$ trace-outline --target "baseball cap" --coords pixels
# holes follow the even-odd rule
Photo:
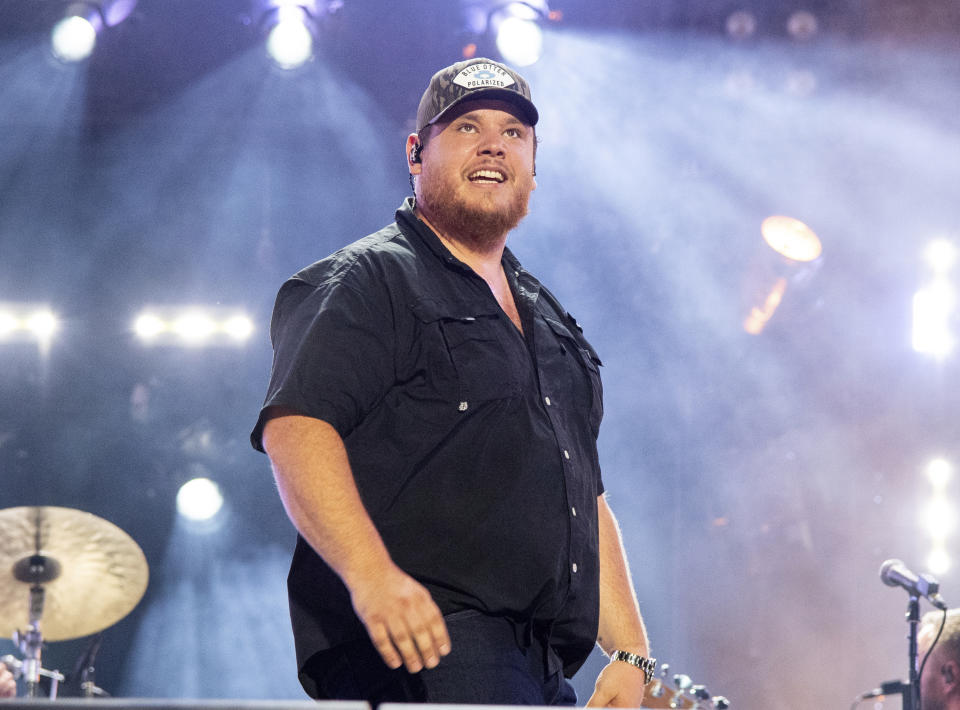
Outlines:
[[[481,98],[499,99],[513,103],[520,109],[530,125],[536,125],[539,113],[531,100],[530,88],[522,76],[503,64],[486,58],[474,58],[453,64],[435,73],[421,99],[417,114],[417,132],[442,118],[449,110],[465,101]]]

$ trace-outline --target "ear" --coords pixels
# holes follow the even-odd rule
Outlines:
[[[405,155],[408,166],[408,172],[412,175],[419,175],[421,172],[421,162],[413,162],[413,155],[414,149],[419,143],[419,139],[417,133],[411,133],[406,140]]]
[[[948,660],[942,665],[940,670],[945,686],[949,687],[958,687],[958,682],[960,682],[960,667],[954,660]]]

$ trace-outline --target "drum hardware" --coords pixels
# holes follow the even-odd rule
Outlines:
[[[58,691],[59,683],[65,681],[65,677],[61,672],[39,668],[37,672],[39,677],[45,677],[50,679],[50,698],[55,699]],[[6,666],[16,680],[24,676],[23,670],[24,662],[12,655],[6,655],[0,658],[0,662]]]
[[[23,656],[22,661],[8,656],[3,659],[16,676],[24,679],[27,697],[39,697],[41,676],[51,680],[50,697],[55,699],[63,674],[42,668],[41,653],[44,641],[67,640],[93,634],[114,624],[131,612],[146,591],[148,568],[141,548],[121,529],[97,516],[74,509],[54,507],[20,507],[0,510],[0,636],[11,637]],[[83,690],[90,697],[104,694],[92,681],[94,649],[84,660],[88,670]]]

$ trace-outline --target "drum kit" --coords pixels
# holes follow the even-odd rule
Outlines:
[[[95,634],[115,624],[135,608],[145,592],[148,580],[148,565],[141,549],[133,539],[117,526],[92,514],[71,508],[47,507],[17,507],[0,510],[0,637],[12,638],[23,658],[10,655],[0,658],[17,677],[23,677],[27,697],[38,697],[42,694],[41,678],[49,680],[49,698],[56,698],[59,684],[66,677],[60,672],[43,668],[40,655],[45,641],[63,641]],[[91,672],[80,686],[87,697],[104,694],[94,684]]]

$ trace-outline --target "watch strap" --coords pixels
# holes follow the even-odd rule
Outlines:
[[[649,684],[653,680],[657,662],[655,658],[648,658],[630,652],[619,650],[614,650],[610,657],[611,661],[622,661],[634,666],[644,672],[645,676],[645,684]]]

